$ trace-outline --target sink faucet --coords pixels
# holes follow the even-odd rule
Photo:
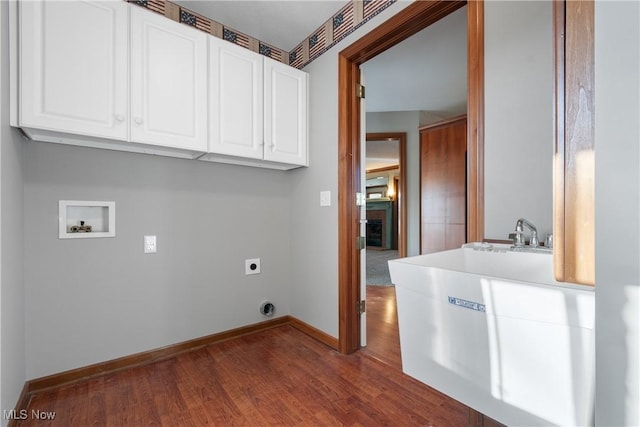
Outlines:
[[[524,227],[528,228],[531,232],[530,245],[532,247],[539,247],[539,241],[537,235],[537,228],[530,222],[523,218],[517,220],[514,237],[514,247],[525,247],[525,241],[523,235]]]

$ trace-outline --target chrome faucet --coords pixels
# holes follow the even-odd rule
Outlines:
[[[534,247],[534,248],[539,246],[539,241],[537,235],[537,228],[530,222],[523,218],[519,218],[516,224],[515,230],[515,234],[510,235],[510,237],[513,236],[514,247],[525,247],[525,242],[523,234],[524,227],[528,228],[531,232],[530,247]]]

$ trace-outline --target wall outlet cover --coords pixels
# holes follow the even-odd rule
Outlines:
[[[260,274],[261,270],[260,260],[259,258],[255,258],[253,259],[246,259],[245,262],[245,275],[251,275]]]
[[[154,235],[152,236],[144,236],[144,244],[143,251],[145,254],[152,253],[156,253],[157,251],[156,236]]]

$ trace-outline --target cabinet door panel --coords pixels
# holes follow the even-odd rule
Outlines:
[[[131,11],[131,141],[186,149],[206,151],[207,139],[207,35],[195,29],[169,20],[164,17],[134,6]]]
[[[466,195],[467,191],[466,164],[466,118],[458,119],[434,124],[420,130],[421,170],[421,253],[424,254],[457,248],[466,242]]]
[[[25,1],[20,3],[20,126],[30,127],[125,140],[127,136],[127,99],[128,5],[123,2],[65,1]]]
[[[263,57],[251,51],[224,41],[211,37],[210,41],[210,141],[209,148],[210,152],[261,159],[263,155]]]
[[[265,147],[264,158],[268,160],[299,165],[307,165],[307,74],[303,72],[268,58],[264,58],[265,74],[265,110],[264,114],[265,140]]]

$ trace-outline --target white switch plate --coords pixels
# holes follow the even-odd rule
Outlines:
[[[246,259],[245,262],[245,275],[251,275],[260,274],[261,270],[260,261],[259,257],[255,259]]]
[[[321,191],[320,194],[320,206],[331,206],[331,192],[329,191]]]
[[[143,249],[144,253],[157,253],[156,236],[154,235],[152,236],[144,236],[144,247]]]

